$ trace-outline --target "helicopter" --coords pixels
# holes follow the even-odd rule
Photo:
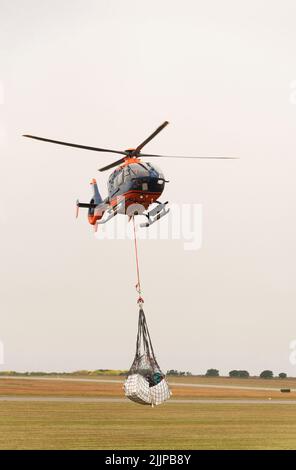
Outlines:
[[[100,152],[114,153],[122,155],[121,158],[99,169],[100,173],[116,167],[116,168],[110,175],[108,181],[108,196],[103,199],[98,188],[97,181],[93,178],[91,181],[93,191],[93,195],[89,203],[81,203],[78,199],[76,202],[76,217],[78,217],[79,208],[88,208],[88,222],[97,229],[97,225],[104,224],[118,214],[125,214],[130,218],[136,215],[143,215],[147,219],[145,223],[140,224],[141,227],[148,227],[153,224],[158,220],[168,214],[169,208],[167,207],[168,201],[164,202],[158,201],[165,188],[165,184],[169,182],[164,176],[162,170],[150,162],[142,161],[142,157],[154,158],[209,159],[232,159],[237,157],[213,156],[214,157],[203,156],[190,157],[180,156],[167,156],[154,154],[142,153],[142,149],[170,123],[167,120],[139,145],[135,148],[130,148],[126,150],[115,150],[88,146],[50,139],[27,134],[22,135],[25,137],[56,144]],[[157,204],[153,208],[149,209],[153,204]]]

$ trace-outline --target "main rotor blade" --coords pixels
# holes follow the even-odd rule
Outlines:
[[[122,158],[118,160],[99,169],[99,171],[103,172],[104,171],[108,170],[119,165],[119,164],[124,163],[125,159],[126,158]]]
[[[115,153],[125,155],[127,155],[127,153],[128,152],[109,149],[100,148],[89,146],[82,145],[66,142],[39,137],[31,135],[22,135],[25,137],[34,139],[38,140],[57,144],[67,146],[84,149],[88,150],[104,152]]]
[[[132,155],[137,155],[144,146],[149,142],[160,132],[170,123],[167,121],[166,121],[160,126],[146,139],[133,151]]]
[[[162,155],[146,154],[140,153],[139,157],[151,157],[166,158],[185,159],[210,159],[208,160],[215,159],[239,159],[239,157],[227,156],[186,156],[166,156]]]

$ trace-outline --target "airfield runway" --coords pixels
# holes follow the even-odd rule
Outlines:
[[[68,377],[7,376],[0,376],[0,384],[2,391],[0,395],[0,402],[26,402],[85,403],[132,403],[122,395],[122,389],[123,379],[118,377],[113,379],[108,377],[100,378]],[[242,404],[283,404],[296,405],[296,399],[295,394],[290,397],[281,397],[280,387],[265,387],[263,383],[260,388],[257,384],[252,386],[221,383],[221,385],[208,381],[201,383],[169,381],[169,385],[173,387],[173,398],[169,399],[169,403],[180,404]],[[291,392],[296,390],[291,388]]]
[[[21,396],[0,396],[0,401],[19,402],[50,402],[73,403],[132,403],[129,399],[121,398],[88,397],[61,397]],[[168,403],[181,404],[252,404],[285,404],[296,405],[296,400],[266,399],[176,399],[170,399]]]
[[[174,382],[168,381],[170,386],[183,387],[205,388],[222,389],[245,390],[271,391],[279,391],[281,388],[269,387],[264,387],[233,385],[221,385],[205,383],[201,384],[194,383],[190,383]],[[85,382],[94,383],[98,382],[103,383],[123,383],[123,380],[113,379],[106,379],[96,378],[92,379],[86,378],[81,378],[49,377],[36,377],[26,376],[28,377],[20,376],[0,376],[0,380],[4,379],[23,380],[34,380],[57,381],[80,382]],[[296,388],[290,388],[291,392],[295,392]]]

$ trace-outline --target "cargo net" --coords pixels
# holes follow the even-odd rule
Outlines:
[[[140,404],[147,405],[158,405],[169,399],[171,395],[165,376],[161,370],[156,360],[146,320],[144,312],[140,305],[138,326],[138,330],[136,348],[136,354],[124,385],[125,395],[131,400]]]

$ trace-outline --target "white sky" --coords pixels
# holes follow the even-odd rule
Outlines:
[[[172,123],[145,149],[153,153],[195,155],[238,155],[239,161],[157,161],[170,181],[162,198],[175,203],[197,203],[203,206],[203,245],[200,251],[184,251],[182,241],[144,241],[140,243],[145,310],[157,356],[163,369],[173,368],[201,373],[212,366],[225,373],[236,367],[257,373],[266,368],[296,376],[296,366],[289,363],[289,342],[296,338],[295,303],[296,252],[295,189],[296,60],[295,1],[213,1],[55,0],[0,0],[0,228],[1,232],[0,299],[0,336],[5,348],[4,370],[64,370],[129,367],[134,355],[137,319],[134,260],[131,241],[96,241],[83,213],[78,223],[73,216],[76,197],[86,202],[90,195],[89,178],[97,177],[102,195],[106,195],[106,174],[98,174],[97,167],[111,162],[111,156],[26,140],[20,134],[26,133],[91,145],[123,149],[136,145],[166,119]]]

